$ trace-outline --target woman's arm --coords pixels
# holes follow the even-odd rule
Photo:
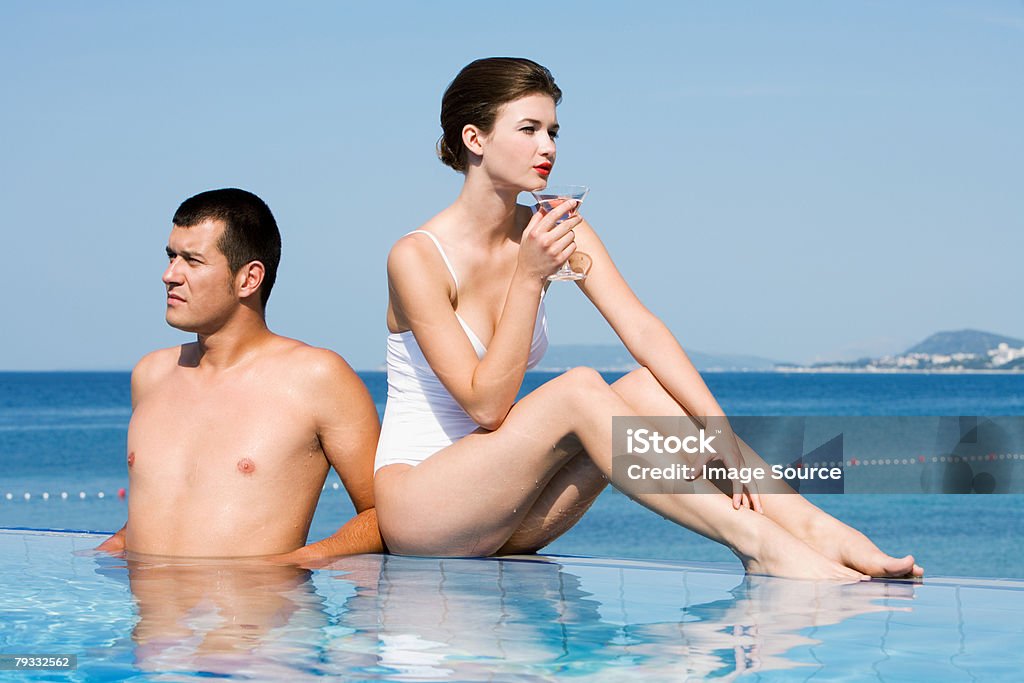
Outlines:
[[[555,220],[573,208],[569,202],[546,216],[538,214],[533,217],[523,234],[517,266],[508,289],[502,311],[483,359],[479,359],[455,314],[453,303],[457,296],[454,285],[435,248],[426,235],[410,235],[403,238],[393,247],[388,260],[389,293],[396,324],[412,331],[427,361],[441,382],[475,422],[487,429],[496,429],[504,419],[514,402],[524,376],[545,277],[558,268],[574,250],[570,232],[580,221],[576,217],[556,225]]]
[[[730,438],[721,441],[717,456],[729,467],[740,467],[743,462],[739,444],[719,404],[675,337],[663,322],[643,305],[616,268],[602,242],[589,224],[585,222],[575,230],[578,250],[591,256],[592,264],[586,279],[577,283],[609,323],[638,363],[647,368],[671,396],[692,416],[705,423],[708,418],[722,418],[714,421]],[[762,511],[756,484],[750,483],[749,505],[758,511]],[[734,508],[742,505],[742,484],[734,479],[732,490]],[[704,462],[696,462],[699,471]]]
[[[578,282],[581,289],[605,318],[639,364],[649,369],[673,398],[693,416],[725,416],[723,411],[678,341],[664,323],[641,302],[617,269],[603,244],[590,225],[585,222],[575,230],[578,250],[591,256],[592,264],[587,278]]]

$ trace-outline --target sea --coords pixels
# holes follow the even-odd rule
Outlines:
[[[126,430],[130,416],[129,372],[9,372],[0,374],[0,527],[15,528],[114,531],[124,523],[127,511],[128,481],[125,463]],[[890,416],[1024,416],[1024,374],[883,374],[745,373],[706,373],[704,378],[727,414],[795,416],[863,415]],[[1013,494],[853,494],[808,496],[819,506],[869,535],[883,549],[897,556],[912,552],[929,575],[1024,578],[1024,512],[1020,511],[1024,496]],[[543,551],[563,555],[739,563],[727,549],[659,517],[611,488],[602,495],[578,525]],[[310,531],[311,540],[329,535],[352,514],[353,508],[334,474],[329,477]],[[386,378],[384,372],[360,372],[382,414],[386,395]],[[558,374],[527,373],[522,393],[529,392]],[[615,381],[622,373],[604,373],[606,381]]]

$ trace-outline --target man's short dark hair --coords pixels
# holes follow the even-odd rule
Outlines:
[[[203,192],[184,201],[174,214],[173,224],[180,227],[191,227],[208,220],[218,220],[224,222],[225,228],[217,246],[226,257],[232,274],[236,274],[244,266],[253,261],[259,261],[264,265],[265,273],[260,292],[264,310],[275,281],[281,253],[281,239],[277,224],[267,204],[257,196],[247,191],[235,188],[227,188]]]

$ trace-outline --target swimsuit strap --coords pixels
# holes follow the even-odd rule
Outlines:
[[[434,243],[438,250],[455,283],[456,291],[458,291],[459,283],[456,273],[443,248],[437,237],[430,232],[423,230],[415,230],[409,233],[409,235],[419,233],[427,235]]]

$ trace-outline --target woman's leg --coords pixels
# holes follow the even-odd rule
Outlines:
[[[608,481],[586,452],[578,445],[572,458],[557,471],[540,494],[517,529],[496,554],[501,555],[534,553],[554,541],[577,523],[607,485]]]
[[[612,417],[636,414],[593,370],[580,368],[552,380],[516,404],[501,427],[494,432],[469,435],[414,467],[394,464],[379,471],[375,479],[378,520],[389,549],[400,554],[481,556],[495,553],[510,540],[549,483],[574,455],[563,439],[575,433],[588,456],[607,478],[612,473]],[[765,516],[746,509],[733,510],[731,500],[704,480],[693,482],[694,489],[711,495],[680,495],[628,492],[631,497],[658,513],[731,548],[750,572],[803,578],[860,579],[863,575],[824,557]]]
[[[501,555],[534,553],[551,543],[575,525],[608,484],[608,480],[582,447],[578,439],[564,439],[564,447],[576,455],[550,480],[528,512],[520,526],[496,554]],[[634,372],[614,382],[611,386],[628,404],[631,397],[646,388],[642,380],[638,382]],[[679,414],[679,407],[676,403],[677,410],[668,414]]]
[[[824,555],[845,565],[873,576],[888,576],[923,575],[923,570],[914,564],[913,556],[897,558],[885,554],[863,534],[821,510],[781,481],[780,484],[788,492],[778,494],[762,493],[761,498],[765,515]],[[641,415],[657,416],[686,415],[685,411],[646,368],[642,368],[627,374],[612,386],[633,411]],[[738,439],[746,464],[753,467],[770,468],[746,443]]]

